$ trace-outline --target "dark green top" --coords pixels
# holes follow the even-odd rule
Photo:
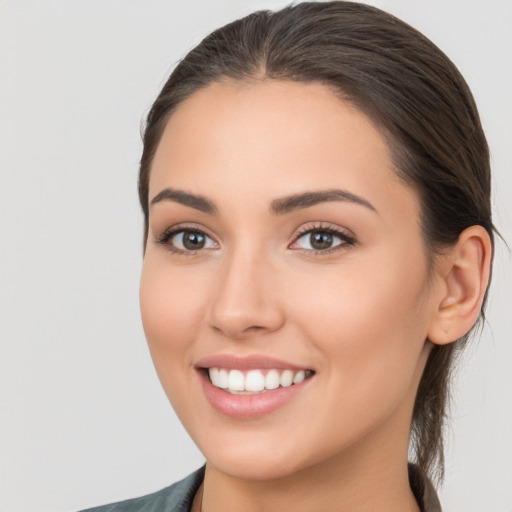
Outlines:
[[[85,510],[81,512],[190,512],[195,495],[204,478],[205,466],[198,470],[179,482],[154,493],[145,496]],[[434,488],[429,480],[417,466],[409,463],[409,479],[411,487],[420,508],[421,512],[441,512],[440,503]]]
[[[83,512],[190,512],[195,495],[204,478],[205,465],[184,479],[154,493],[144,496],[102,506],[81,511]]]

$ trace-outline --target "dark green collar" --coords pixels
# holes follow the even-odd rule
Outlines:
[[[184,479],[172,485],[154,493],[145,496],[81,511],[84,512],[190,512],[195,494],[204,480],[205,466],[199,469]],[[410,486],[419,505],[421,512],[441,512],[441,506],[435,490],[431,482],[417,465],[408,464]]]

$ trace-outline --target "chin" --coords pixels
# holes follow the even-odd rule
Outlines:
[[[264,481],[281,479],[300,471],[301,467],[292,461],[288,460],[283,460],[284,456],[273,457],[268,453],[264,453],[260,452],[257,456],[238,451],[234,448],[233,450],[227,450],[217,454],[213,454],[212,457],[206,457],[207,463],[223,473],[234,478],[245,480],[260,481]]]
[[[331,459],[335,453],[344,452],[344,443],[340,443],[335,446],[330,443],[318,443],[317,431],[307,434],[299,427],[295,428],[295,436],[293,430],[289,424],[285,428],[269,429],[264,431],[253,428],[233,429],[210,431],[207,438],[202,431],[198,436],[191,435],[205,457],[207,463],[219,471],[233,478],[256,481],[266,481],[283,479],[298,474],[311,468],[326,460]]]

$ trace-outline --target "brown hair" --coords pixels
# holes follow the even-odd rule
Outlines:
[[[461,232],[471,225],[482,225],[493,239],[490,199],[490,170],[488,148],[472,95],[464,79],[450,60],[428,39],[410,26],[381,10],[362,4],[343,1],[326,3],[306,2],[290,6],[276,12],[259,11],[231,23],[213,32],[179,62],[154,103],[147,117],[139,179],[139,196],[145,219],[144,245],[148,235],[148,188],[151,163],[166,123],[177,106],[196,91],[212,83],[225,80],[248,81],[272,79],[322,83],[331,87],[340,97],[353,103],[370,117],[387,139],[399,174],[419,194],[423,235],[432,262],[436,253],[456,242]],[[443,453],[443,427],[449,396],[450,371],[454,357],[467,342],[468,334],[454,343],[433,347],[420,383],[414,407],[411,431],[411,448],[415,460],[428,475],[442,479],[444,466]]]

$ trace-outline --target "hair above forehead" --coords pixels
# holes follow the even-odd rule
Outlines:
[[[166,121],[178,105],[197,90],[213,82],[228,79],[244,81],[271,79],[305,82],[315,81],[330,85],[346,99],[350,100],[390,135],[389,142],[402,177],[418,189],[424,208],[424,232],[431,246],[453,243],[464,228],[473,224],[482,224],[492,233],[490,218],[490,184],[488,150],[474,102],[468,87],[457,69],[437,47],[413,28],[388,14],[363,4],[347,2],[305,2],[274,12],[260,11],[222,27],[208,36],[178,64],[153,106],[147,118],[141,169],[148,171],[141,174],[141,201],[144,207],[150,165]],[[435,229],[444,223],[439,207],[439,200],[450,209],[449,217],[461,219],[453,228]],[[464,216],[457,215],[462,203],[466,204]],[[436,205],[432,204],[432,196],[436,197]]]
[[[283,80],[323,83],[370,117],[387,140],[399,175],[418,192],[421,205],[421,224],[427,250],[432,257],[445,246],[455,243],[463,230],[472,225],[482,225],[493,239],[494,228],[491,217],[489,152],[475,103],[466,82],[448,57],[418,31],[391,15],[364,4],[342,1],[297,3],[275,12],[258,11],[215,30],[181,60],[167,81],[147,116],[139,178],[139,196],[145,219],[144,242],[148,234],[148,193],[151,163],[167,121],[177,107],[195,92],[213,83],[228,80],[240,81]],[[455,349],[464,346],[467,337],[445,346],[435,346],[430,355],[419,389],[413,415],[413,450],[420,465],[432,475],[436,468],[441,476],[443,468],[442,427],[447,402],[450,369]]]

